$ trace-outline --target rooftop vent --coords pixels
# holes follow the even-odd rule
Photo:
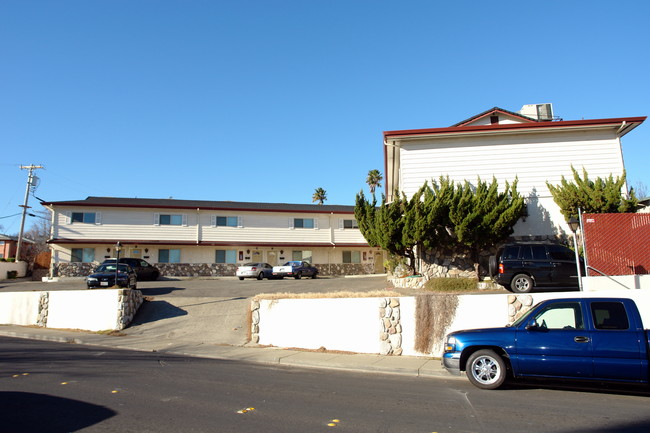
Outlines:
[[[548,103],[543,104],[534,104],[524,105],[518,113],[528,117],[533,118],[540,121],[553,121],[553,111],[552,104]]]

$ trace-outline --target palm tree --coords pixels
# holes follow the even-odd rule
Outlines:
[[[318,202],[319,205],[321,205],[327,200],[326,191],[322,188],[318,187],[320,188],[316,188],[314,193],[312,197],[312,202]]]
[[[369,186],[371,195],[372,194],[376,193],[375,192],[376,187],[381,187],[381,182],[383,178],[379,170],[375,169],[368,171],[368,176],[366,180],[366,182]]]

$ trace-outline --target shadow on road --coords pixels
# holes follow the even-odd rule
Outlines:
[[[187,311],[177,307],[165,301],[144,301],[138,310],[130,326],[134,326],[154,322],[160,320],[188,315]]]
[[[78,431],[103,421],[116,415],[115,411],[102,406],[71,399],[42,394],[23,392],[0,392],[0,421],[3,431],[28,432],[45,432],[62,433]]]
[[[143,295],[148,296],[165,295],[173,292],[182,291],[186,288],[177,287],[156,287],[152,288],[139,288]]]

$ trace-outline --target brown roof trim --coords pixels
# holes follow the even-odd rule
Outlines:
[[[438,128],[388,131],[384,131],[384,138],[395,137],[420,136],[461,133],[463,132],[468,133],[490,131],[499,131],[506,132],[522,130],[526,130],[580,127],[597,126],[619,125],[627,124],[628,126],[621,131],[623,135],[646,120],[647,116],[639,117],[600,119],[579,120],[569,121],[554,121],[536,122],[516,124],[500,124],[469,126],[448,127]]]
[[[166,199],[132,198],[106,197],[97,197],[91,196],[83,200],[43,202],[43,205],[50,206],[91,207],[113,207],[159,209],[187,209],[240,211],[271,212],[314,213],[354,214],[354,206],[342,205],[291,204],[282,203],[240,202]]]

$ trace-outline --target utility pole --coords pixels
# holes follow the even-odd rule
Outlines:
[[[24,203],[21,207],[23,208],[20,229],[17,246],[16,255],[16,262],[20,261],[20,255],[23,238],[24,230],[25,219],[28,207],[28,201],[30,189],[36,187],[36,183],[39,179],[32,173],[36,169],[41,169],[45,167],[38,165],[32,165],[26,166],[20,166],[20,169],[28,169],[29,171],[28,180],[25,194]]]

